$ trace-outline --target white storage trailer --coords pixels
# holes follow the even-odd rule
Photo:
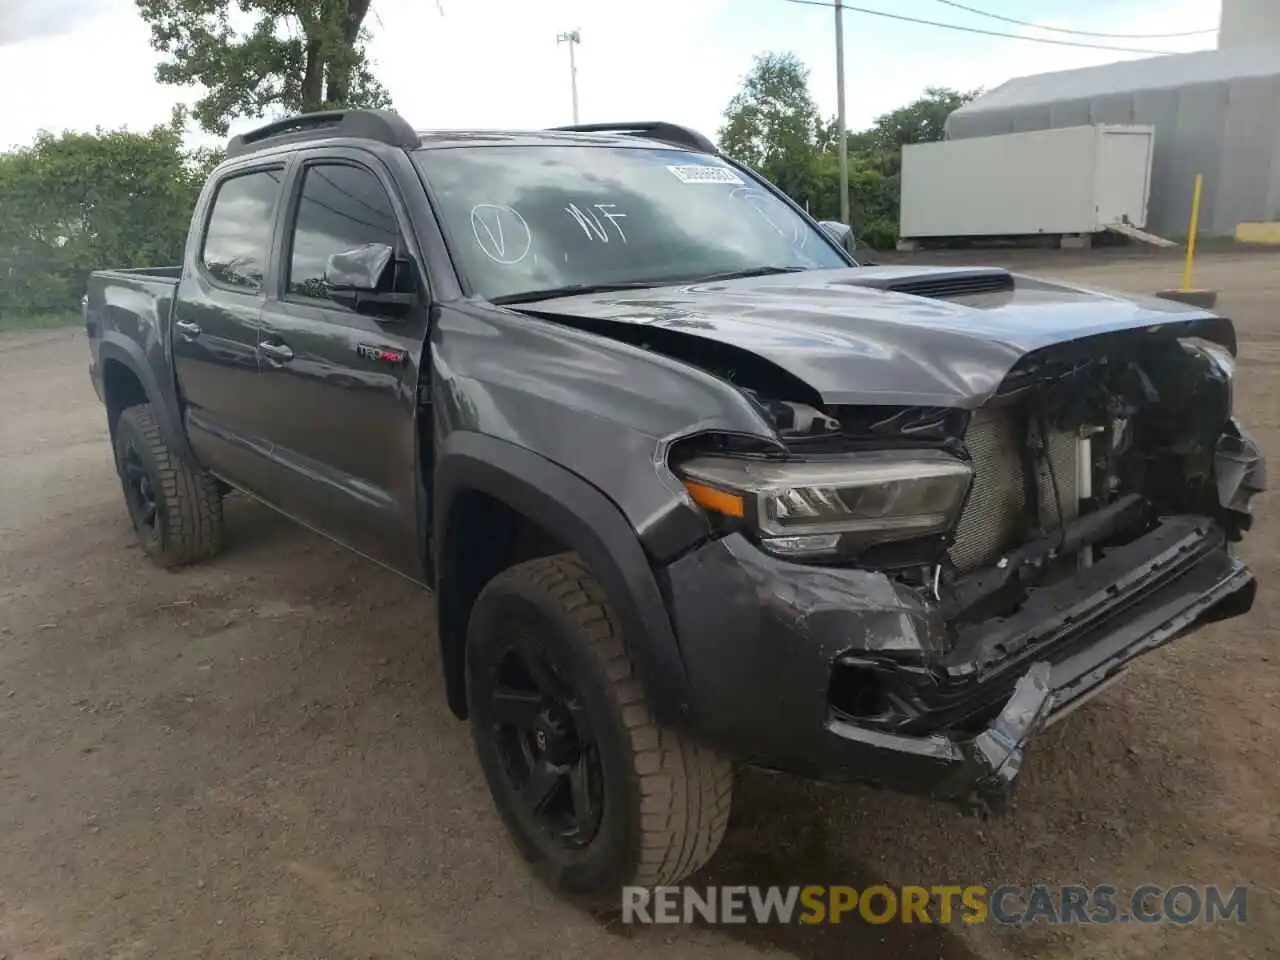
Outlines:
[[[919,238],[1017,236],[1037,234],[1088,235],[1122,224],[1141,229],[1146,225],[1154,134],[1153,126],[1123,125],[1093,125],[910,145],[903,147],[901,186],[900,235],[905,241]]]

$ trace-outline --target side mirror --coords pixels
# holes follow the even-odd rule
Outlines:
[[[855,256],[856,244],[856,238],[852,227],[839,221],[822,221],[818,224],[828,236],[851,256]]]
[[[417,300],[415,294],[383,290],[383,280],[392,268],[395,258],[395,249],[388,244],[372,243],[330,255],[328,259],[324,276],[329,298],[357,312],[397,316],[413,306]]]

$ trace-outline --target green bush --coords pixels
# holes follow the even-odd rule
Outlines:
[[[864,244],[870,249],[879,251],[896,249],[898,237],[898,223],[896,219],[892,220],[881,218],[871,220],[859,226],[857,237],[860,245]]]
[[[41,134],[31,146],[0,156],[0,317],[43,315],[76,310],[89,272],[100,268],[153,265],[180,262],[192,211],[209,164],[217,159],[205,153],[187,154],[182,148],[179,116],[172,123],[144,133],[121,131],[86,133]]]

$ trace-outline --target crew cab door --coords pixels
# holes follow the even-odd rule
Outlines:
[[[257,346],[260,315],[272,266],[270,256],[286,170],[279,160],[273,164],[235,169],[211,187],[211,199],[203,208],[203,218],[194,219],[185,268],[174,307],[172,336],[173,360],[189,442],[200,463],[210,471],[259,496],[267,491],[271,469],[263,419]]]
[[[291,182],[280,250],[280,275],[263,306],[258,347],[261,358],[263,411],[275,468],[270,499],[284,511],[370,557],[416,577],[420,575],[418,527],[419,479],[417,420],[418,368],[428,320],[426,281],[417,265],[409,222],[392,178],[376,156],[355,149],[304,153]],[[330,298],[326,280],[328,258],[372,243],[389,244],[399,253],[388,274],[388,285],[415,296],[415,305],[398,310],[353,309]]]

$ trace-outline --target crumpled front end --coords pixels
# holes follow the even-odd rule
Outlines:
[[[980,810],[1002,807],[1031,740],[1044,724],[1074,708],[1116,678],[1130,661],[1207,622],[1248,612],[1257,586],[1211,521],[1187,521],[1162,529],[1114,562],[1118,568],[1142,557],[1130,572],[1099,563],[1085,580],[1045,588],[1009,630],[993,624],[987,642],[958,650],[939,605],[877,572],[820,569],[771,558],[736,534],[706,545],[666,569],[673,615],[693,690],[697,690],[696,721],[707,737],[746,762],[823,779],[865,781],[955,801]],[[1128,573],[1118,589],[1110,579]]]
[[[1205,623],[1242,614],[1252,606],[1257,584],[1232,547],[1251,524],[1250,502],[1267,485],[1262,453],[1231,415],[1231,351],[1193,338],[1111,342],[1105,353],[1085,341],[1019,365],[990,403],[974,411],[817,409],[790,402],[779,413],[786,452],[674,447],[672,468],[686,479],[695,502],[736,515],[718,517],[720,535],[666,566],[663,579],[696,702],[693,722],[706,737],[747,762],[825,779],[861,780],[944,798],[984,811],[1003,806],[1036,733],[1104,688],[1138,657]],[[936,467],[939,454],[966,464],[973,475],[950,513],[953,471]],[[867,446],[892,451],[893,470],[867,473]],[[841,487],[831,478],[843,462],[862,462],[861,473]],[[735,473],[725,462],[736,457],[766,461]],[[919,461],[914,474],[893,458]]]

